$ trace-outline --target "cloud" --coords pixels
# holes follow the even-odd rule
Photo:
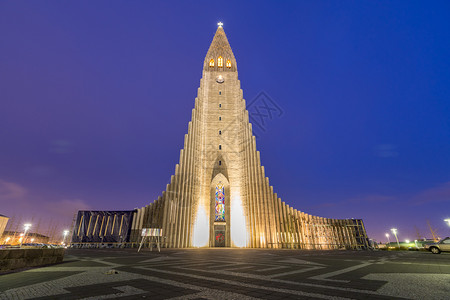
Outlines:
[[[450,202],[450,182],[448,182],[438,186],[425,190],[417,195],[412,197],[410,202],[414,204],[412,205],[420,205],[432,203],[446,202]]]
[[[35,166],[25,169],[25,172],[30,175],[35,177],[46,178],[51,176],[56,173],[55,169],[53,167],[49,166],[42,165],[38,165],[36,166]]]
[[[46,202],[45,205],[44,205],[47,211],[55,215],[56,216],[61,216],[70,218],[79,210],[91,210],[91,207],[86,203],[82,200],[78,199],[68,200],[70,199],[63,199],[65,200]]]
[[[12,182],[8,182],[0,179],[0,200],[10,200],[19,199],[26,195],[27,191],[25,188],[18,184]]]
[[[336,203],[330,202],[324,202],[326,203],[322,203],[315,205],[308,206],[304,207],[304,209],[313,208],[326,208],[333,207],[339,204],[341,202],[334,202]]]
[[[72,148],[73,143],[71,141],[62,139],[60,140],[55,140],[51,141],[51,146],[50,144],[49,152],[53,153],[64,154],[73,152],[73,146]]]
[[[91,210],[92,208],[84,201],[80,199],[66,199],[58,200],[52,199],[35,191],[29,191],[24,187],[16,183],[3,180],[0,179],[0,206],[2,209],[0,213],[7,215],[11,218],[8,223],[12,226],[17,227],[19,223],[23,221],[32,222],[36,226],[34,230],[39,230],[40,233],[47,234],[46,228],[52,226],[64,226],[65,228],[72,223],[73,217],[79,210]],[[40,224],[40,229],[39,226],[36,224]]]
[[[397,157],[399,154],[397,150],[397,146],[392,144],[380,144],[375,147],[375,156],[377,156],[383,158]]]
[[[397,197],[391,196],[372,194],[368,194],[370,195],[361,195],[339,201],[333,202],[328,202],[322,203],[312,206],[309,207],[311,208],[326,208],[351,204],[377,204],[389,202],[398,200],[397,199]]]
[[[352,198],[346,200],[341,203],[347,203],[356,204],[371,203],[375,204],[388,202],[395,201],[397,198],[393,196],[380,195],[374,194],[368,194],[370,195],[359,196]]]

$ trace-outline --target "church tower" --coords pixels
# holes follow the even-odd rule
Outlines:
[[[238,76],[236,60],[223,28],[223,24],[219,23],[203,64],[203,72],[184,143],[175,172],[162,195],[156,201],[136,211],[132,227],[132,239],[138,241],[141,228],[162,228],[165,247],[245,247],[268,248],[310,248],[323,249],[364,246],[367,238],[362,220],[340,220],[315,217],[296,210],[281,201],[270,185],[260,161],[260,154],[256,149],[256,143]]]

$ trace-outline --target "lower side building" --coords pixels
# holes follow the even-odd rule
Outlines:
[[[370,247],[363,220],[359,219],[332,219],[313,216],[297,210],[280,201],[278,210],[280,211],[279,217],[273,215],[265,224],[258,222],[255,226],[264,227],[266,234],[249,236],[250,244],[243,247],[258,248],[278,248],[301,249],[365,249]],[[130,242],[139,243],[142,228],[161,228],[163,232],[163,247],[171,248],[176,247],[193,247],[193,236],[182,236],[190,234],[188,228],[180,228],[182,222],[175,222],[171,224],[172,230],[164,224],[164,203],[161,198],[153,203],[142,208],[135,210],[131,227]],[[203,239],[211,242],[202,247],[228,247],[226,239],[226,225],[216,222],[213,229],[213,238],[207,237]],[[185,239],[190,242],[186,246],[176,242]],[[182,220],[174,215],[175,220]],[[178,226],[181,231],[174,231]],[[211,230],[205,229],[205,234]],[[203,225],[207,227],[207,222]]]
[[[73,229],[71,243],[74,244],[99,243],[125,243],[130,241],[130,231],[133,218],[135,211],[79,211],[77,215]]]
[[[368,247],[368,240],[363,221],[359,219],[331,219],[312,216],[287,207],[278,227],[282,231],[275,231],[272,240],[264,236],[260,236],[258,245],[254,239],[255,244],[259,247],[266,248],[311,249],[363,249]],[[168,248],[177,247],[172,243],[179,237],[167,235],[167,228],[163,228],[163,219],[162,214],[164,210],[161,199],[145,207],[131,211],[79,211],[76,220],[71,240],[72,244],[117,244],[131,246],[137,246],[141,240],[142,228],[155,228],[162,229],[162,247]],[[214,243],[203,246],[208,247],[226,247],[225,237],[226,227],[215,229]]]

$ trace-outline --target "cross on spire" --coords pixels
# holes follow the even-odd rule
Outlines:
[[[222,22],[218,22],[217,24],[219,27],[223,27],[223,23]]]

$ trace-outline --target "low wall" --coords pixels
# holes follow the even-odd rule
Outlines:
[[[45,265],[59,263],[63,261],[64,253],[65,248],[59,248],[55,249],[0,249],[0,272],[21,268],[42,266]]]

